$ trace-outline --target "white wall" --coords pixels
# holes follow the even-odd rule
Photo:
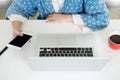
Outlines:
[[[0,8],[9,8],[7,7],[11,4],[12,0],[0,0]]]

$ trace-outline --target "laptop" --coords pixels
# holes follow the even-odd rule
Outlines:
[[[109,57],[105,57],[99,56],[99,54],[97,52],[96,40],[95,35],[91,33],[90,34],[84,33],[80,33],[82,34],[38,34],[35,42],[36,42],[35,46],[35,50],[36,56],[34,57],[29,57],[28,60],[29,63],[32,69],[32,70],[39,71],[92,71],[101,70],[110,59]]]

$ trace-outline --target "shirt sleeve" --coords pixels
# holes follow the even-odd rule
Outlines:
[[[8,19],[8,15],[9,16],[13,14],[21,15],[22,16],[28,18],[31,16],[34,16],[36,14],[37,10],[36,5],[34,0],[34,2],[31,0],[14,0],[10,6],[7,11],[6,16]]]
[[[7,17],[11,20],[9,21],[15,21],[16,20],[21,22],[24,23],[28,20],[27,18],[20,15],[14,14],[11,15]]]
[[[80,14],[81,17],[84,22],[84,23],[87,27],[93,31],[100,30],[106,27],[109,23],[109,18],[110,20],[109,13],[105,4],[104,0],[84,0],[84,13]]]
[[[87,27],[85,26],[84,22],[79,14],[74,14],[72,15],[73,19],[73,23],[78,26],[81,30],[81,31],[86,32],[91,32],[91,30]]]
[[[80,15],[78,14],[74,14],[72,15],[73,21],[73,23],[77,25],[84,25],[84,23]]]

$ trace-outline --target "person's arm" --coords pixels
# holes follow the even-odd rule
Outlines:
[[[6,15],[7,19],[8,17],[10,21],[11,20],[13,27],[13,36],[20,35],[22,35],[21,31],[22,33],[22,25],[25,21],[25,20],[29,19],[30,16],[34,16],[35,15],[37,10],[36,7],[35,2],[33,0],[29,0],[29,3],[28,0],[14,0],[13,2],[8,9]]]
[[[23,35],[22,32],[22,26],[27,20],[28,19],[20,15],[14,14],[12,14],[12,15],[8,17],[11,22],[12,22],[13,30],[13,37],[16,37],[17,35],[22,36]]]
[[[12,21],[13,31],[13,37],[16,37],[17,35],[22,36],[23,35],[22,32],[22,27],[23,23],[20,21],[14,20],[16,21]]]
[[[87,27],[93,31],[100,30],[106,27],[107,27],[108,23],[109,25],[110,16],[105,4],[104,0],[84,0],[84,7],[85,13],[80,14],[81,17]]]
[[[9,17],[10,16],[14,14],[19,15],[20,15],[27,18],[28,20],[30,16],[34,16],[35,15],[37,11],[37,6],[36,8],[37,4],[34,4],[36,3],[32,0],[29,0],[29,3],[28,0],[13,0],[12,4],[10,5],[7,11],[6,16],[8,19]]]
[[[72,16],[71,14],[51,14],[46,18],[46,22],[68,22],[73,23]]]
[[[108,23],[109,25],[110,16],[105,4],[104,0],[83,0],[84,2],[84,12],[77,15],[81,15],[79,17],[79,19],[83,19],[79,21],[79,25],[83,25],[81,26],[86,27],[88,28],[92,31],[100,30],[106,27],[107,27]],[[71,16],[73,15],[65,14],[52,14],[48,16],[46,20],[48,22],[64,22],[68,21],[66,22],[71,22],[76,23],[73,18],[76,18]],[[82,23],[80,22],[83,21]],[[77,23],[78,25],[78,22]]]

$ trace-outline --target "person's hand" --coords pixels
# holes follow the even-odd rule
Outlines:
[[[23,36],[22,29],[22,22],[18,21],[14,21],[12,22],[13,28],[13,37],[15,38],[17,36]]]
[[[22,30],[20,26],[16,27],[13,27],[13,37],[19,36],[23,36]]]
[[[51,14],[46,18],[46,22],[73,22],[72,19],[72,15],[66,14]]]

